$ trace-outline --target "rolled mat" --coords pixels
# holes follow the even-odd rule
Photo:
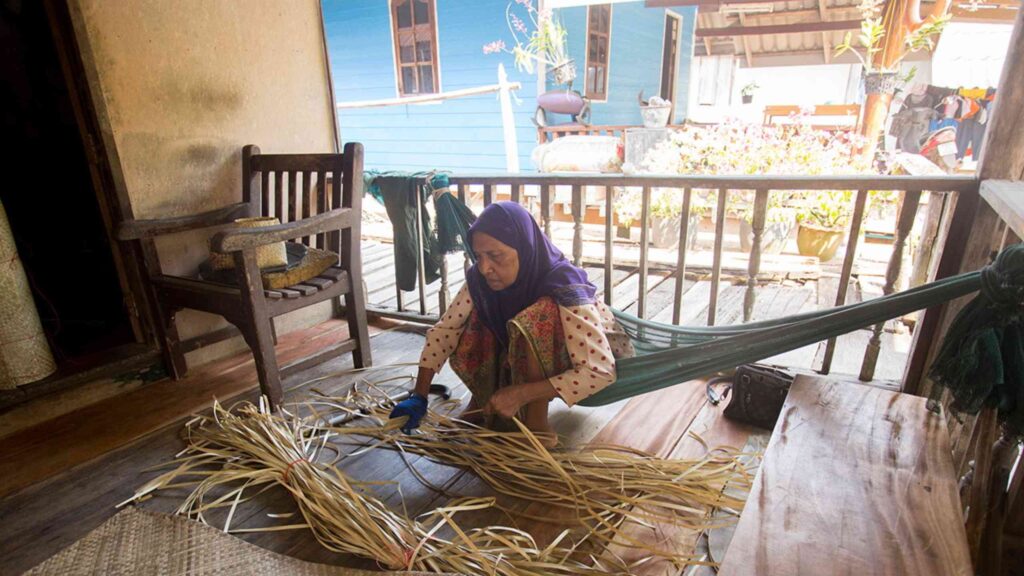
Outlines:
[[[55,372],[57,368],[41,324],[28,281],[17,251],[3,205],[0,202],[0,389],[12,389],[24,384],[40,380]]]

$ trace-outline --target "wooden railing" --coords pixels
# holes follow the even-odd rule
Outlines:
[[[502,175],[455,175],[449,179],[461,200],[484,206],[494,202],[497,191],[510,200],[521,203],[528,198],[538,209],[540,226],[550,238],[555,190],[566,186],[571,191],[572,246],[571,257],[575,265],[583,264],[585,188],[596,187],[605,189],[603,204],[604,220],[603,294],[605,303],[615,306],[613,271],[617,261],[614,249],[614,203],[617,190],[636,189],[641,196],[637,299],[634,313],[640,317],[647,317],[650,222],[652,189],[667,188],[681,191],[681,206],[679,240],[675,264],[672,322],[679,324],[688,252],[687,239],[692,196],[695,190],[717,191],[707,324],[715,325],[722,271],[727,199],[729,195],[741,191],[754,191],[751,228],[753,239],[747,263],[742,319],[749,322],[758,295],[757,282],[761,267],[769,194],[785,191],[818,191],[853,190],[850,220],[835,305],[846,303],[850,281],[857,255],[868,197],[871,191],[896,191],[899,195],[892,254],[886,269],[883,294],[894,292],[922,196],[927,191],[940,210],[925,242],[941,246],[944,231],[951,225],[952,206],[960,194],[978,195],[978,181],[971,177],[858,176],[834,177],[711,176],[535,175]],[[427,314],[425,282],[421,266],[419,288],[419,313],[405,311],[399,290],[397,310],[371,309],[379,314],[427,322],[434,322],[438,316]],[[884,326],[880,323],[873,330],[863,358],[860,379],[867,381],[873,379]],[[450,297],[447,264],[443,262],[439,289],[440,313],[445,310]],[[827,343],[818,371],[826,374],[830,371],[836,344],[834,339]],[[927,281],[934,278],[934,266],[928,266]]]
[[[597,135],[622,137],[626,129],[640,127],[633,125],[573,125],[558,125],[543,127],[538,127],[538,143],[542,143],[550,142],[561,137],[571,135]]]

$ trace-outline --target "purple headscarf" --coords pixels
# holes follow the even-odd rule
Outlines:
[[[568,306],[594,303],[596,288],[589,282],[586,272],[570,263],[563,254],[542,232],[528,211],[517,203],[504,201],[491,204],[485,209],[469,229],[470,246],[474,232],[482,232],[515,249],[518,253],[519,269],[515,282],[507,288],[499,291],[491,290],[475,264],[467,273],[467,283],[474,307],[482,321],[504,346],[508,344],[507,322],[542,297],[550,295],[559,305]]]

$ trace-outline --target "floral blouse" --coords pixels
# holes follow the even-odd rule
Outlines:
[[[570,406],[582,399],[613,383],[616,378],[615,358],[632,356],[634,352],[630,340],[615,320],[611,310],[602,302],[573,306],[559,306],[561,321],[566,340],[566,346],[574,368],[548,379],[561,398]],[[419,366],[438,372],[456,348],[465,326],[472,314],[473,304],[467,286],[463,285],[444,315],[427,333],[427,340]]]

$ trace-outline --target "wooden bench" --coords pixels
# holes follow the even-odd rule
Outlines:
[[[723,576],[884,575],[971,576],[972,571],[945,419],[927,410],[925,398],[811,376],[801,376],[794,382],[719,573]]]
[[[833,131],[848,130],[852,131],[858,129],[861,110],[861,106],[856,104],[848,105],[815,105],[811,111],[796,105],[771,105],[765,106],[763,124],[768,125],[774,124],[776,118],[786,118],[792,115],[797,115],[808,112],[812,119],[827,118],[841,118],[847,122],[839,124],[834,123],[822,124],[813,123],[812,127],[817,129]]]

